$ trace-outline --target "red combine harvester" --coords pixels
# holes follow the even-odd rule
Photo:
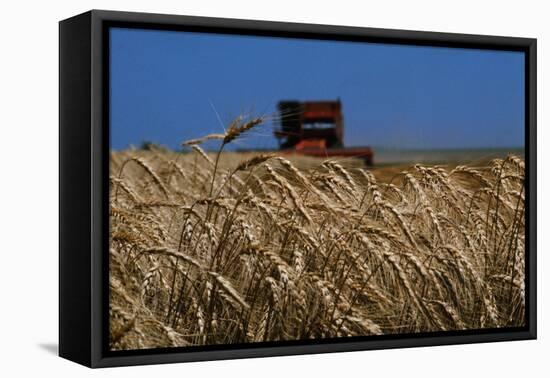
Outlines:
[[[278,105],[280,120],[279,128],[274,133],[279,142],[281,151],[319,157],[354,157],[363,159],[366,165],[371,166],[373,162],[373,150],[369,147],[344,147],[343,142],[343,128],[344,130],[341,101],[308,101],[304,102],[294,101],[281,101]]]

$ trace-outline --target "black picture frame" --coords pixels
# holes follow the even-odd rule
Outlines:
[[[336,26],[152,14],[93,10],[62,21],[59,25],[59,186],[59,356],[90,367],[101,367],[304,354],[471,343],[536,339],[536,95],[536,39]],[[278,36],[317,39],[394,43],[415,45],[521,51],[525,53],[525,116],[526,206],[526,326],[521,328],[491,329],[404,335],[393,335],[346,339],[328,339],[298,342],[277,342],[257,344],[110,352],[107,347],[108,333],[108,231],[109,114],[108,85],[109,70],[107,30],[111,25],[155,29],[197,31],[264,36]]]

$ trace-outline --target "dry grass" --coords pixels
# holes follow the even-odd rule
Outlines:
[[[520,326],[524,324],[525,301],[524,294],[524,161],[513,156],[478,167],[458,166],[454,168],[413,166],[384,183],[357,164],[303,158],[291,161],[280,157],[222,152],[223,147],[262,120],[243,122],[238,118],[223,135],[208,136],[204,139],[219,139],[222,146],[218,154],[208,154],[200,149],[201,138],[190,142],[194,150],[186,154],[161,151],[128,151],[111,153],[110,308],[110,346],[114,350],[214,344],[222,344],[399,333]]]

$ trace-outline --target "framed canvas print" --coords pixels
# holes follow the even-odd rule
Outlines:
[[[102,11],[95,10],[60,22],[60,356],[88,366],[97,367],[528,339],[536,338],[536,40],[532,39]]]

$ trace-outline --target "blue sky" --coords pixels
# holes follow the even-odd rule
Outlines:
[[[341,99],[344,113],[345,145],[352,146],[366,145],[395,148],[428,148],[524,147],[524,54],[516,52],[344,42],[206,34],[184,32],[113,28],[110,37],[110,106],[111,148],[122,149],[148,140],[177,149],[181,141],[223,131],[223,127],[239,114],[275,116],[277,102],[284,99],[319,100]],[[272,123],[268,123],[237,143],[237,148],[274,148],[278,145],[272,134]]]

